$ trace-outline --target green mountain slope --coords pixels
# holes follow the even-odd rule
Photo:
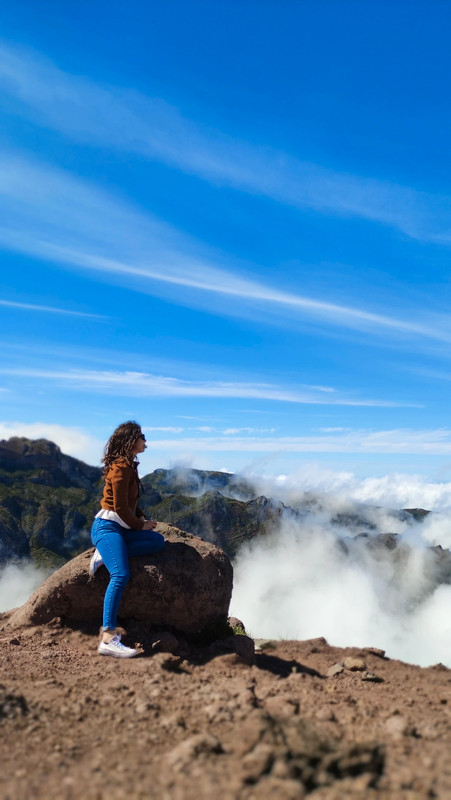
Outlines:
[[[57,567],[90,545],[90,527],[98,509],[102,490],[102,471],[62,453],[58,446],[44,439],[34,441],[15,437],[0,443],[0,563],[15,558],[30,558],[39,565]],[[255,498],[249,485],[230,474],[197,470],[168,470],[158,469],[143,478],[143,492],[139,503],[146,515],[188,530],[221,547],[232,558],[242,542],[262,533],[278,519],[282,506],[264,498]],[[244,498],[239,500],[225,495],[231,493]]]
[[[58,446],[44,439],[34,441],[15,437],[5,441],[0,441],[0,565],[12,559],[30,559],[40,566],[57,567],[90,546],[90,530],[93,519],[99,508],[103,482],[101,470],[62,453]],[[311,515],[326,513],[331,527],[337,526],[339,548],[358,559],[363,542],[366,552],[378,553],[380,548],[397,550],[401,537],[377,530],[370,514],[365,514],[365,508],[355,506],[329,514],[320,496],[304,494],[293,509],[263,496],[257,497],[251,485],[239,477],[228,473],[177,468],[172,470],[158,469],[143,477],[140,505],[148,517],[173,524],[221,547],[233,559],[243,543],[277,530],[281,519],[290,519],[300,525]],[[451,583],[451,553],[435,547],[435,572],[439,563],[440,580]],[[411,509],[392,513],[409,523],[420,522],[428,512],[421,509]],[[349,531],[352,535],[343,537],[343,531]]]

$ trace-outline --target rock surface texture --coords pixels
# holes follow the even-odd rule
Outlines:
[[[157,555],[131,558],[130,563],[130,581],[124,592],[119,612],[119,619],[125,621],[130,619],[139,620],[150,626],[172,628],[188,636],[202,635],[226,622],[232,589],[233,571],[228,557],[215,546],[177,528],[161,523],[156,528],[166,539],[165,549]],[[109,577],[106,568],[102,565],[93,577],[89,577],[89,565],[93,548],[73,559],[51,575],[23,606],[10,615],[8,625],[10,629],[26,625],[42,625],[57,617],[71,623],[85,622],[101,624],[103,600]]]

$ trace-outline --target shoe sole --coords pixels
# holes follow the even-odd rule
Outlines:
[[[133,653],[129,654],[125,654],[109,652],[101,651],[103,650],[98,649],[98,654],[105,656],[107,656],[117,658],[130,658],[135,657],[139,654],[137,651]]]

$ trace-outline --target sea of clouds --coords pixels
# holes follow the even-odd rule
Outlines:
[[[360,479],[351,474],[326,472],[319,469],[300,474],[253,480],[259,493],[278,498],[288,505],[299,507],[310,497],[320,498],[320,503],[313,502],[301,520],[288,511],[283,512],[280,525],[267,537],[253,540],[239,552],[235,565],[231,613],[242,619],[252,637],[302,639],[324,636],[330,644],[338,646],[374,646],[384,649],[388,656],[425,666],[441,662],[451,667],[451,585],[437,585],[434,574],[436,566],[430,546],[439,544],[446,548],[451,547],[451,483],[431,483],[420,476],[398,475]],[[375,556],[363,543],[355,542],[347,554],[341,545],[361,532],[370,531],[372,525],[375,532],[400,534],[402,558],[394,558],[392,552],[382,547]],[[420,523],[394,511],[415,506],[434,511]],[[354,521],[355,516],[365,523]]]
[[[234,564],[234,587],[230,612],[241,619],[252,637],[302,639],[323,636],[335,646],[374,646],[384,649],[388,656],[425,666],[441,662],[451,667],[451,585],[438,584],[434,574],[435,564],[430,548],[434,544],[451,549],[451,483],[431,482],[420,476],[394,474],[383,477],[359,479],[351,473],[338,473],[311,466],[292,476],[265,477],[247,474],[242,476],[255,487],[255,495],[264,495],[302,511],[296,516],[287,508],[269,535],[255,539],[241,549]],[[47,576],[41,569],[10,563],[0,571],[0,612],[21,605]],[[402,558],[393,558],[393,552],[381,548],[376,556],[363,545],[352,541],[361,531],[400,534]],[[421,522],[416,522],[408,515],[399,514],[399,509],[421,507],[433,511]],[[345,552],[342,543],[353,545]]]
[[[19,564],[11,562],[0,568],[0,612],[21,606],[41,584],[49,574],[48,571],[34,567],[31,563],[26,563],[22,562]]]

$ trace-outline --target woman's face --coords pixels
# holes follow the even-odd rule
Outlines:
[[[147,446],[146,444],[146,440],[144,434],[142,434],[140,438],[136,441],[134,448],[134,455],[136,456],[140,453],[144,452]]]

